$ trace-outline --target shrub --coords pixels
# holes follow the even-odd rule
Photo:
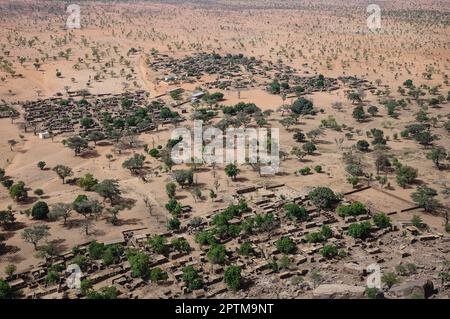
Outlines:
[[[366,214],[368,211],[366,207],[363,203],[357,201],[348,205],[342,205],[338,207],[337,212],[338,210],[338,215],[342,217],[351,216],[355,216],[359,215]]]
[[[44,193],[45,192],[41,189],[39,188],[34,190],[34,194],[38,196],[42,196]]]
[[[41,220],[46,219],[49,213],[49,208],[47,204],[47,203],[41,201],[39,202],[38,202],[33,206],[31,214],[33,218],[34,219]]]
[[[199,289],[203,287],[203,280],[199,277],[198,273],[192,265],[184,268],[182,278],[185,283],[188,290],[191,291]]]
[[[338,253],[338,251],[336,247],[332,245],[326,245],[322,248],[321,253],[321,255],[324,257],[329,259],[335,257]]]
[[[366,140],[359,140],[356,144],[357,151],[358,150],[362,152],[364,152],[368,151],[370,145],[369,144]]]
[[[301,169],[300,168],[299,173],[302,175],[309,175],[311,173],[311,169],[309,167],[305,167]]]
[[[241,268],[238,266],[230,266],[225,270],[224,277],[224,281],[228,286],[231,290],[236,291],[240,288],[242,279],[241,276]]]
[[[394,285],[399,282],[399,281],[396,274],[392,272],[388,272],[390,273],[384,273],[381,278],[381,282],[390,288]]]
[[[243,243],[242,243],[239,250],[239,254],[244,256],[248,256],[252,254],[253,252],[253,248],[251,243],[247,242]]]
[[[376,226],[380,228],[386,228],[390,226],[391,225],[390,220],[390,218],[383,213],[378,213],[373,216],[373,221]]]
[[[295,244],[291,238],[287,237],[283,237],[276,242],[276,246],[278,250],[282,253],[287,254],[292,253],[295,249]]]
[[[292,219],[303,221],[307,220],[308,216],[306,209],[302,206],[293,203],[289,203],[284,205],[284,211],[286,212],[286,216],[287,216]]]
[[[322,166],[318,165],[314,167],[315,172],[318,173],[322,173]]]
[[[167,272],[163,271],[161,268],[157,267],[158,268],[153,268],[150,272],[150,280],[153,282],[155,282],[168,279],[168,275]]]
[[[339,199],[331,189],[327,187],[317,187],[308,194],[309,199],[318,207],[323,209],[331,207],[331,206],[339,201]]]
[[[144,278],[148,277],[149,273],[149,256],[142,252],[133,250],[128,253],[128,262],[130,263],[131,269],[131,275],[134,279],[135,278],[139,277]]]
[[[367,222],[355,223],[351,224],[349,227],[348,231],[349,235],[355,238],[363,239],[367,238],[370,234],[371,230],[371,226],[370,222],[365,221]]]
[[[103,255],[105,250],[105,246],[103,243],[99,243],[96,241],[92,241],[89,245],[88,249],[89,251],[89,257],[94,260],[98,260],[98,259],[102,258]]]

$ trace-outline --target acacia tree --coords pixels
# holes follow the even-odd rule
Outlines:
[[[65,141],[66,145],[74,151],[75,156],[77,156],[88,147],[88,141],[78,136],[75,136],[71,137]]]
[[[438,148],[434,148],[426,155],[427,159],[432,160],[435,165],[437,169],[441,169],[440,162],[446,159],[447,155],[447,153],[444,148],[440,147],[436,147]]]
[[[49,230],[49,226],[45,225],[37,225],[39,226],[34,226],[27,228],[22,232],[21,236],[24,241],[33,244],[35,250],[37,250],[37,244],[43,239],[49,236],[50,236]]]
[[[424,211],[431,212],[435,210],[435,209],[439,207],[439,202],[434,198],[438,195],[436,190],[433,189],[425,186],[419,186],[416,192],[411,193],[411,197],[415,203],[416,203],[420,206],[426,210]]]
[[[73,172],[71,168],[67,166],[63,165],[58,165],[53,168],[53,171],[57,174],[60,179],[62,179],[63,184],[65,184],[65,179],[68,177],[73,176]]]
[[[49,216],[52,219],[64,218],[64,225],[66,225],[67,220],[70,216],[73,209],[73,207],[71,204],[61,203],[55,203],[51,208]]]
[[[121,193],[117,180],[110,179],[106,179],[100,183],[95,186],[94,187],[94,191],[99,194],[99,195],[105,199],[109,199],[112,203],[116,202],[120,197]]]

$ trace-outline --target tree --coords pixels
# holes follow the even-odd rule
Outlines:
[[[308,214],[305,208],[294,203],[289,203],[284,205],[284,210],[289,218],[301,221],[303,221],[307,220],[308,216]]]
[[[42,161],[40,161],[37,163],[37,167],[41,170],[45,170],[44,169],[46,165],[46,162]]]
[[[307,155],[307,153],[303,151],[303,150],[298,147],[294,146],[296,147],[292,147],[294,148],[292,149],[290,154],[297,157],[300,161]]]
[[[198,274],[198,273],[192,265],[183,268],[183,273],[182,278],[188,290],[191,291],[199,289],[203,287],[203,281]]]
[[[347,177],[347,182],[351,185],[352,185],[353,188],[356,188],[357,184],[358,186],[359,181],[359,177],[354,175],[350,175],[352,176]]]
[[[431,188],[424,186],[418,186],[417,191],[412,193],[411,197],[416,204],[425,209],[425,211],[430,212],[434,211],[435,209],[439,207],[439,202],[434,198],[438,195],[437,191]]]
[[[308,197],[313,203],[313,204],[322,209],[329,208],[334,204],[338,202],[340,200],[339,199],[331,189],[327,187],[318,187],[309,192]]]
[[[369,106],[369,109],[368,107],[367,111],[373,118],[378,112],[378,108],[375,106]]]
[[[207,254],[207,256],[209,260],[212,264],[223,264],[225,261],[226,253],[225,246],[220,244],[216,244],[212,246]]]
[[[353,118],[360,122],[364,120],[366,117],[366,115],[363,106],[360,105],[355,107],[352,113]]]
[[[134,154],[134,156],[130,158],[123,162],[122,167],[131,171],[131,173],[136,173],[141,170],[144,166],[145,161],[146,157],[144,155],[140,154]]]
[[[188,241],[182,238],[176,238],[172,240],[171,243],[172,248],[180,252],[189,253],[191,250],[191,248]]]
[[[370,223],[371,222],[364,221],[366,222],[356,223],[349,225],[348,231],[349,235],[353,237],[353,238],[364,239],[368,237],[370,235],[372,227]]]
[[[291,238],[287,237],[284,237],[276,241],[276,246],[278,250],[282,253],[287,254],[292,253],[295,249],[296,247],[294,242]]]
[[[2,229],[8,230],[14,223],[16,219],[14,216],[14,213],[10,210],[6,210],[8,211],[0,211],[0,226],[4,228]]]
[[[154,252],[158,254],[165,255],[169,252],[169,247],[168,247],[166,238],[162,236],[156,235],[147,240],[150,247]]]
[[[388,272],[390,273],[384,273],[381,278],[381,282],[390,288],[394,285],[399,282],[399,281],[396,274],[392,272]]]
[[[8,140],[8,143],[10,147],[10,150],[13,151],[14,146],[18,144],[18,142],[16,140],[12,139],[13,140]]]
[[[373,216],[373,221],[376,226],[380,228],[386,228],[391,226],[390,218],[383,213],[378,213]]]
[[[302,149],[309,155],[313,154],[317,149],[314,143],[315,142],[309,141],[304,144],[303,143]]]
[[[5,273],[8,277],[12,277],[14,273],[15,273],[17,268],[16,267],[14,264],[9,264],[5,266]]]
[[[338,250],[337,250],[336,246],[332,245],[324,245],[320,252],[322,256],[328,259],[330,259],[334,257],[338,254]]]
[[[92,127],[92,126],[94,123],[93,119],[89,117],[84,117],[80,119],[80,125],[84,128],[86,129]]]
[[[99,243],[95,240],[91,242],[88,247],[89,255],[90,259],[95,260],[100,260],[103,255],[106,248],[104,244],[103,243]]]
[[[58,165],[54,167],[53,170],[58,176],[62,181],[64,185],[66,177],[70,177],[73,176],[73,172],[71,168],[67,166],[63,165]]]
[[[133,250],[128,252],[128,257],[127,257],[129,264],[130,262],[131,270],[131,275],[134,279],[139,277],[144,278],[144,279],[148,277],[150,269],[150,265],[149,256],[143,252],[137,251],[138,250]]]
[[[236,291],[240,288],[242,279],[241,274],[241,267],[237,266],[230,266],[225,270],[224,275],[224,281],[228,286],[231,290]]]
[[[305,134],[299,131],[297,131],[293,136],[294,140],[300,143],[306,142],[305,141],[306,139]]]
[[[237,175],[240,173],[240,168],[239,170],[235,164],[228,164],[225,168],[225,172],[228,177],[230,177],[234,180],[236,180]]]
[[[246,242],[242,243],[239,250],[239,254],[244,256],[248,256],[252,254],[254,251],[252,244],[249,242]]]
[[[176,194],[176,184],[172,182],[166,184],[166,192],[169,198],[174,198]]]
[[[149,277],[152,282],[157,282],[163,280],[167,280],[168,278],[168,274],[160,268],[159,267],[155,267],[157,268],[153,268],[150,272],[150,276]]]
[[[313,102],[303,97],[301,97],[294,102],[291,107],[291,111],[296,114],[301,115],[306,115],[311,114],[311,115],[315,113],[314,109]]]
[[[7,282],[2,279],[0,279],[0,299],[6,299],[10,298],[12,294],[12,290],[10,286]]]
[[[440,169],[440,162],[446,159],[447,155],[447,153],[444,148],[440,147],[436,147],[438,148],[434,148],[426,155],[427,159],[431,160],[435,164],[436,168]]]
[[[415,169],[409,166],[399,164],[401,165],[396,168],[396,180],[399,186],[400,186],[404,188],[408,184],[410,184],[414,182],[414,181],[417,177],[417,169]]]
[[[105,199],[109,199],[111,203],[115,203],[120,197],[121,193],[117,180],[110,179],[106,179],[94,186],[93,190],[98,194]]]
[[[23,232],[22,231],[21,237],[25,242],[33,244],[35,250],[37,251],[37,244],[43,239],[49,236],[50,236],[49,230],[50,228],[46,225],[37,225],[39,226],[34,226],[26,228]]]
[[[105,135],[102,132],[98,131],[93,131],[95,132],[91,132],[88,136],[89,140],[93,141],[95,146],[96,145],[97,145],[96,143],[101,140],[105,139]]]
[[[370,144],[365,140],[359,140],[356,144],[356,146],[357,150],[363,152],[367,152],[369,148]]]
[[[339,216],[343,217],[350,216],[356,216],[368,213],[368,209],[366,207],[363,203],[357,201],[355,202],[354,202],[349,205],[343,205],[338,207],[337,211]]]
[[[181,225],[181,224],[180,220],[176,217],[170,218],[167,224],[167,228],[170,230],[179,230]]]
[[[19,181],[18,183],[10,187],[9,191],[10,195],[15,201],[20,202],[26,200],[28,197],[28,193],[25,187],[25,183],[23,181]]]
[[[77,185],[86,191],[92,191],[97,184],[98,184],[98,180],[94,178],[94,177],[91,173],[87,173],[84,177],[80,178],[77,182]]]
[[[32,208],[31,214],[33,218],[33,219],[40,220],[46,219],[48,216],[49,212],[49,208],[46,202],[40,201],[39,200]]]
[[[433,141],[437,139],[437,136],[432,134],[428,131],[424,131],[417,133],[414,137],[414,139],[420,144],[425,146],[426,147],[432,144]]]
[[[70,217],[73,207],[71,204],[61,203],[57,203],[52,206],[50,211],[49,216],[52,219],[56,219],[63,218],[64,222],[64,226],[65,225],[68,218]]]
[[[88,148],[88,141],[78,136],[75,136],[68,138],[66,142],[66,145],[74,151],[75,156],[79,155],[83,151],[87,148]]]

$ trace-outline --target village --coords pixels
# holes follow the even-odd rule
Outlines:
[[[27,0],[11,5],[0,2],[1,8],[15,13],[10,17],[0,12],[2,26],[22,13],[39,22],[35,25],[17,18],[17,28],[1,30],[0,54],[0,299],[448,299],[450,295],[450,179],[450,93],[446,13],[435,9],[434,0],[417,20],[415,8],[400,9],[393,3],[387,8],[389,27],[373,34],[358,26],[359,3],[351,9],[332,3],[283,3],[272,7],[271,0],[245,4],[196,3],[122,2],[110,6],[94,1],[85,3],[82,28],[68,29],[56,13],[65,6],[59,2],[37,3],[29,13]],[[209,140],[201,136],[201,152],[184,162],[175,162],[172,152],[189,141],[174,132],[181,128],[193,133],[196,121],[221,133],[217,139],[227,145],[226,129],[269,131],[266,140],[258,140],[257,147],[279,150],[279,168],[266,175],[264,163],[250,160],[251,135],[244,139],[245,152],[234,145],[231,151],[246,162],[208,162]],[[182,308],[180,313],[208,314],[207,308]],[[334,27],[317,24],[330,20]],[[193,23],[201,16],[205,25]],[[29,37],[23,30],[34,30]]]

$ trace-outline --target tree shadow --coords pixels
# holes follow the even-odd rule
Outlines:
[[[95,150],[89,150],[84,152],[79,156],[84,159],[98,158],[100,156],[99,153]]]

